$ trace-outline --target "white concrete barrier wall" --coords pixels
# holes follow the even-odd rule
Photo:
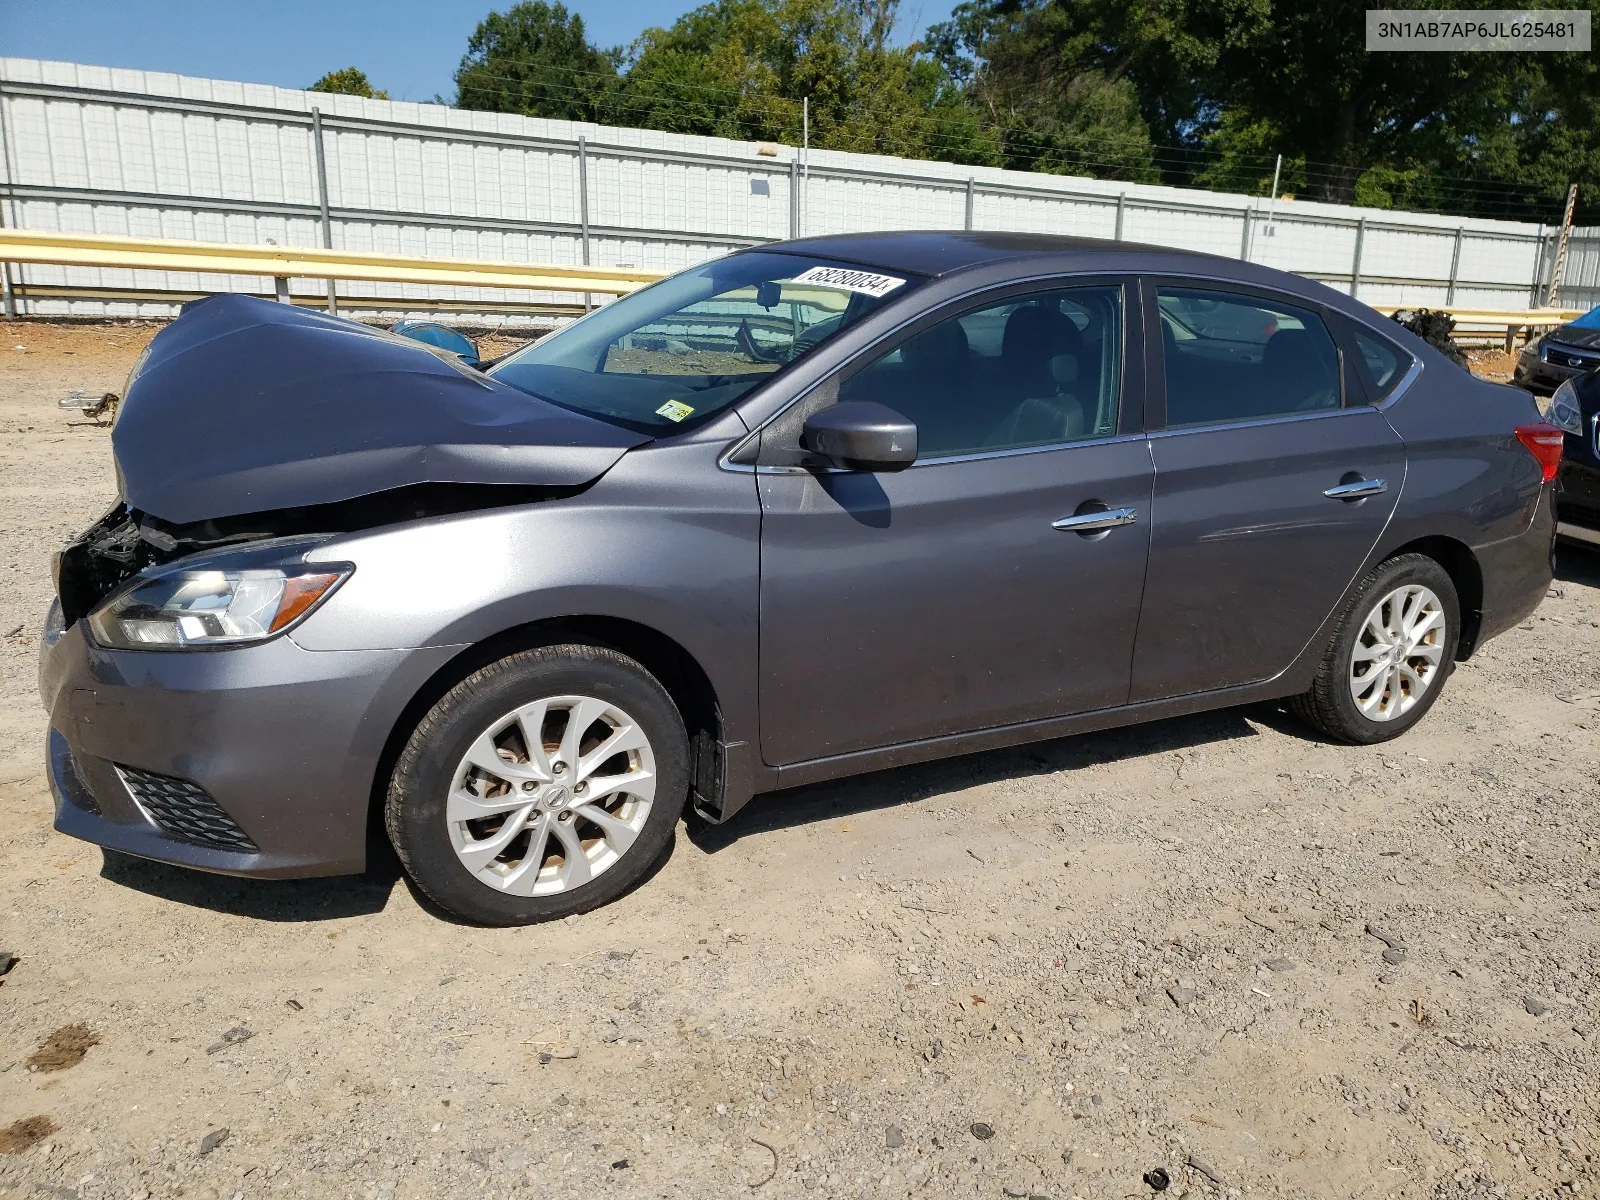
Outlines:
[[[21,59],[0,59],[0,212],[8,226],[243,243],[321,246],[324,202],[333,246],[414,254],[580,264],[619,265],[675,270],[745,246],[793,236],[873,229],[960,228],[1045,232],[1143,242],[1241,257],[1315,278],[1372,303],[1521,308],[1542,297],[1550,266],[1550,231],[1543,226],[1290,201],[828,151],[761,153],[758,144],[315,93],[157,73]],[[159,272],[13,265],[9,268],[21,310],[38,315],[168,316],[178,293],[228,289],[270,293],[272,280]],[[556,293],[340,282],[339,296],[421,301],[447,301],[505,315],[505,304],[571,303]],[[1568,277],[1581,267],[1591,291],[1600,291],[1600,236],[1575,241]],[[327,196],[318,179],[312,109],[320,109]],[[292,285],[297,295],[323,295],[324,283],[301,280]]]

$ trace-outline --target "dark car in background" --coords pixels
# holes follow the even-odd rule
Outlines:
[[[1590,370],[1563,381],[1550,396],[1540,398],[1536,401],[1547,422],[1564,432],[1564,451],[1556,498],[1559,536],[1600,548],[1600,370]]]
[[[233,295],[201,301],[155,338],[121,406],[113,438],[122,493],[114,509],[61,553],[40,670],[58,830],[135,855],[246,877],[360,872],[377,819],[422,891],[458,917],[507,925],[583,911],[620,896],[660,859],[687,804],[711,822],[729,819],[757,794],[903,764],[1243,703],[1281,699],[1324,737],[1370,744],[1400,735],[1429,711],[1458,661],[1535,609],[1551,579],[1553,483],[1564,441],[1523,390],[1478,381],[1392,322],[1324,285],[1248,263],[1181,251],[1037,235],[920,232],[816,238],[736,252],[636,292],[481,370],[438,333],[430,347],[335,317]]]
[[[1524,346],[1514,370],[1513,383],[1538,395],[1550,394],[1563,382],[1600,366],[1600,306],[1573,321],[1559,327]]]

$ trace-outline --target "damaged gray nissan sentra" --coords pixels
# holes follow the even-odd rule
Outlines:
[[[235,875],[278,877],[360,872],[379,820],[419,889],[459,918],[510,925],[576,912],[615,899],[659,861],[685,808],[725,821],[755,794],[864,771],[1216,707],[1278,698],[1329,738],[1367,744],[1402,734],[1430,708],[1457,661],[1534,610],[1551,579],[1552,489],[1563,442],[1524,392],[1475,380],[1417,339],[1332,289],[1262,267],[1186,252],[1035,235],[904,233],[809,239],[737,253],[675,275],[481,369],[437,347],[280,304],[227,295],[199,302],[155,338],[129,386],[112,436],[121,495],[113,510],[60,554],[40,673],[58,830],[134,855]]]

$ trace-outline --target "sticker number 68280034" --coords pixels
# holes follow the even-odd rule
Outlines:
[[[868,271],[850,268],[823,266],[814,266],[794,277],[790,282],[797,284],[809,284],[846,290],[865,294],[875,297],[882,297],[905,283],[905,279]]]

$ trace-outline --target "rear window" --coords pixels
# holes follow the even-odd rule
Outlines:
[[[710,418],[869,313],[911,291],[922,282],[918,277],[808,256],[762,252],[739,253],[692,268],[603,307],[557,333],[505,359],[489,371],[496,379],[559,405],[654,435],[674,432]]]

